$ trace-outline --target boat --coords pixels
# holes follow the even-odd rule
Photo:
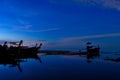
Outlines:
[[[97,47],[95,47],[91,45],[93,43],[90,42],[85,43],[87,44],[87,48],[86,46],[87,50],[87,54],[90,55],[99,56],[100,50],[99,44]]]
[[[34,47],[29,47],[31,48],[24,46],[22,46],[23,42],[23,40],[19,40],[21,41],[17,44],[15,42],[11,42],[14,44],[9,46],[11,47],[8,47],[7,43],[9,42],[4,42],[4,44],[2,45],[0,45],[0,66],[2,64],[6,66],[7,65],[9,65],[11,67],[18,67],[19,71],[22,72],[22,70],[20,66],[20,63],[23,62],[28,59],[31,58],[39,60],[41,62],[42,62],[40,58],[39,58],[37,54],[42,45],[42,43],[39,44],[39,47],[37,43]],[[16,46],[13,46],[14,45]]]
[[[13,45],[9,47],[7,46],[7,42],[4,43],[3,46],[1,44],[0,49],[0,55],[12,55],[10,54],[15,55],[26,55],[37,54],[42,45],[42,43],[39,44],[39,47],[37,43],[34,47],[28,47],[22,46],[23,42],[23,40],[21,40],[18,45],[17,43],[16,46],[13,46]],[[15,43],[14,42],[14,44],[15,44]]]

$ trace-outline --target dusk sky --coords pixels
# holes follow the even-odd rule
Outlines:
[[[96,44],[100,44],[103,47],[116,48],[114,49],[120,50],[120,0],[0,0],[0,39],[1,41],[8,40],[15,40],[17,41],[22,39],[22,40],[30,42],[27,44],[31,44],[33,42],[43,42],[43,49],[72,49],[77,50],[81,48],[88,41],[90,41]]]

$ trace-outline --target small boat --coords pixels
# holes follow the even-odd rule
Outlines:
[[[91,55],[98,56],[99,56],[100,50],[99,44],[98,47],[94,47],[90,45],[93,43],[87,42],[87,53]]]

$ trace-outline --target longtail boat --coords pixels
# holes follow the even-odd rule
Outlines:
[[[37,54],[37,53],[41,47],[42,45],[42,43],[40,43],[38,47],[37,43],[34,47],[28,47],[20,46],[23,44],[23,40],[21,40],[17,46],[11,46],[9,47],[7,46],[7,42],[5,42],[3,46],[0,46],[0,55],[6,55],[4,54],[10,55],[8,54],[17,55],[24,55]]]

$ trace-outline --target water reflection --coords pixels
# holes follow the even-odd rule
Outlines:
[[[113,58],[107,58],[103,60],[106,60],[116,62],[120,62],[120,57],[116,58],[115,59]]]
[[[31,47],[29,51],[29,49],[21,49],[22,52],[18,53],[11,53],[9,52],[13,52],[13,50],[9,49],[6,50],[1,52],[0,55],[0,65],[4,65],[5,67],[3,68],[2,66],[0,69],[3,70],[5,69],[6,65],[10,66],[8,67],[16,67],[17,69],[17,70],[14,68],[8,70],[8,69],[3,72],[1,70],[0,75],[2,75],[0,78],[2,80],[105,80],[114,80],[115,78],[119,78],[117,79],[120,80],[119,73],[120,71],[119,66],[120,68],[120,64],[113,63],[111,62],[108,64],[107,64],[109,61],[120,62],[120,57],[117,56],[119,55],[115,55],[119,58],[113,58],[113,54],[111,57],[106,57],[111,54],[106,54],[106,55],[100,52],[99,47],[94,47],[89,44],[91,43],[89,43],[85,52],[83,51],[71,52],[73,51],[55,51],[41,50],[39,54],[35,53],[36,54],[32,53],[36,48],[32,48],[32,51],[31,51]],[[19,48],[17,48],[17,51],[19,51]],[[28,64],[24,63],[27,62],[28,62]],[[11,70],[11,73],[7,73],[10,72]],[[2,48],[1,48],[2,50],[4,49]],[[44,61],[44,63],[41,62]],[[9,53],[7,53],[8,51]],[[27,51],[27,55],[26,53]],[[41,59],[42,57],[42,61]],[[15,49],[16,51],[16,48]],[[3,52],[5,53],[2,53]],[[22,53],[23,52],[25,53]],[[40,62],[37,62],[38,61]],[[40,64],[41,63],[43,64]],[[88,64],[89,63],[91,64]],[[17,71],[18,70],[20,71]],[[20,73],[21,72],[23,73]]]
[[[16,54],[18,55],[13,55],[9,54],[11,55],[7,54],[0,54],[0,65],[4,65],[4,66],[8,65],[10,67],[17,67],[21,73],[23,71],[20,65],[21,63],[26,62],[30,59],[33,59],[39,61],[41,63],[42,63],[41,56],[37,54],[33,54],[27,55],[29,54],[25,55],[27,54],[20,54],[22,55],[18,54],[20,55]],[[86,52],[79,52],[79,54],[78,53],[74,54],[76,53],[73,54],[69,53],[71,54],[66,53],[68,54],[65,54],[61,53],[63,54],[57,53],[59,54],[54,53],[50,54],[52,53],[48,54],[50,53],[38,53],[40,54],[47,55],[45,56],[54,55],[54,57],[55,59],[55,56],[60,55],[65,56],[63,55],[70,56],[79,55],[79,58],[79,59],[86,58],[86,62],[89,63],[90,63],[95,59],[101,59],[105,61],[109,61],[120,62],[120,57],[118,58],[107,58],[109,57],[105,58],[100,58],[102,54],[98,51],[97,52],[95,51],[90,51],[90,50]]]
[[[79,58],[84,57],[86,57],[86,61],[89,63],[91,63],[93,59],[101,57],[100,56],[100,52],[95,50],[97,49],[95,48],[96,49],[91,49],[85,52],[75,52],[61,51],[47,51],[43,54],[48,55],[64,55],[68,56],[67,55],[69,56],[72,55],[70,56],[79,55]]]
[[[25,62],[27,62],[27,60],[33,58],[31,59],[39,60],[40,63],[42,63],[42,61],[40,57],[36,54],[28,55],[22,55],[24,54],[20,55],[10,55],[6,54],[8,55],[2,54],[0,54],[0,65],[4,65],[4,66],[8,65],[10,67],[17,67],[21,73],[22,71],[22,67],[21,69],[20,63]]]
[[[90,53],[73,55],[69,54],[49,54],[50,55],[46,54],[41,55],[42,53],[37,54],[39,55],[28,55],[10,56],[5,56],[1,55],[0,58],[0,64],[6,66],[4,65],[8,65],[10,67],[18,67],[16,68],[20,70],[18,71],[22,72],[21,74],[17,71],[17,74],[20,76],[15,77],[17,78],[12,80],[34,80],[32,79],[39,80],[74,80],[89,80],[87,79],[95,80],[99,80],[106,79],[112,80],[116,77],[120,79],[118,73],[116,73],[116,71],[120,72],[119,68],[120,66],[119,64],[115,64],[111,62],[109,63],[111,64],[105,64],[109,61],[103,60],[106,59],[101,57],[105,54],[99,54],[101,53],[94,55],[96,54]],[[16,71],[15,69],[14,73],[11,73],[14,79],[14,77],[16,73]],[[111,60],[113,61],[117,61],[120,59],[115,59],[117,60]],[[112,75],[113,78],[109,77],[109,75]],[[27,62],[27,60],[29,64],[23,63],[26,62]],[[100,59],[103,61],[96,61]],[[5,78],[1,79],[3,80],[7,79]],[[42,62],[43,61],[45,63],[41,64]],[[11,75],[7,73],[7,72],[5,73],[9,75]],[[42,59],[42,61],[41,61],[41,57]],[[11,77],[8,78],[11,79]],[[107,78],[102,78],[105,77]],[[5,70],[7,71],[9,70]],[[105,56],[106,58],[106,55]],[[40,62],[37,62],[38,61]],[[91,64],[88,64],[89,63]],[[12,72],[12,69],[11,70]],[[96,76],[93,76],[94,75]],[[103,77],[100,77],[101,76]]]

